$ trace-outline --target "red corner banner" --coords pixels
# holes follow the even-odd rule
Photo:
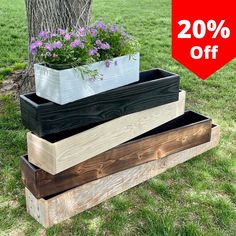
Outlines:
[[[182,0],[172,0],[172,56],[179,62],[202,79],[205,80],[211,75],[230,61],[236,57],[236,28],[235,5],[235,0],[218,1],[212,0],[200,0],[196,1]]]

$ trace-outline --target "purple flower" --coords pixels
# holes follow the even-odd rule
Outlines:
[[[61,42],[57,42],[57,48],[61,48],[63,45]]]
[[[100,47],[101,49],[106,50],[110,49],[110,45],[107,43],[102,43]]]
[[[52,37],[56,37],[58,35],[55,33],[51,33],[50,37],[51,36]]]
[[[96,48],[92,48],[94,49],[90,49],[88,54],[90,55],[88,56],[93,56],[97,54],[98,53],[98,49]]]
[[[42,41],[36,41],[30,44],[30,50],[33,55],[36,54],[36,49],[42,46],[43,42],[42,44]]]
[[[79,29],[79,36],[81,37],[85,37],[86,35],[86,28],[83,27]]]
[[[34,44],[36,43],[31,43],[30,46],[30,50],[33,50],[37,48],[38,47]]]
[[[92,37],[96,37],[97,35],[97,30],[92,28],[91,30],[90,28],[90,34]]]
[[[102,41],[98,39],[97,41],[96,39],[96,44],[98,47],[99,48],[105,50],[106,50],[110,49],[110,45],[106,42],[105,43],[101,42]]]
[[[58,29],[58,33],[62,36],[64,36],[66,34],[66,30],[59,28]]]
[[[54,48],[53,48],[52,44],[46,44],[45,47],[48,51],[53,51]]]
[[[63,44],[59,41],[53,44],[52,45],[52,46],[54,49],[57,48],[59,49],[62,48]]]
[[[59,41],[58,42],[51,44],[46,44],[45,47],[47,50],[51,52],[52,51],[55,49],[59,49],[62,48],[63,44]]]
[[[110,31],[114,33],[118,31],[118,26],[116,25],[112,25],[110,29]]]
[[[84,44],[78,39],[76,39],[70,44],[71,48],[75,48],[79,46],[80,48],[84,48]]]
[[[30,46],[31,51],[32,50],[37,48],[35,44],[36,43],[31,43]]]
[[[41,41],[37,41],[30,44],[30,50],[32,55],[35,55],[37,52],[37,48],[43,45],[41,44],[42,42]]]
[[[102,43],[101,40],[96,40],[96,45],[99,47],[101,47]]]
[[[37,51],[36,49],[31,49],[31,54],[34,55],[38,52]]]
[[[41,31],[38,36],[41,38],[46,37],[48,36],[48,32],[46,31]]]
[[[110,61],[109,60],[105,60],[105,65],[108,69],[110,66]]]
[[[76,41],[73,42],[70,44],[71,48],[76,48],[78,45],[74,42]]]
[[[102,29],[102,30],[106,31],[107,29],[106,25],[101,21],[99,21],[96,25],[96,26],[98,29]]]
[[[42,41],[37,41],[34,43],[36,47],[41,47],[43,45]]]
[[[70,40],[71,39],[71,35],[68,33],[66,33],[64,37],[65,40]]]

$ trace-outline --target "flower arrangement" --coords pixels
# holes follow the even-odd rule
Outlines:
[[[124,29],[116,24],[107,23],[107,24],[100,20],[95,24],[85,28],[74,29],[72,30],[59,29],[55,32],[41,31],[38,36],[31,39],[30,50],[37,60],[44,63],[47,66],[54,69],[64,69],[86,65],[100,61],[105,61],[105,65],[109,68],[112,59],[120,56],[133,54],[138,51],[138,43],[129,35],[128,35]]]

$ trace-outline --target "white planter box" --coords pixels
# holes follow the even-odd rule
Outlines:
[[[97,62],[92,64],[85,67],[91,70],[97,70],[99,74],[95,80],[89,77],[92,77],[85,73],[83,73],[83,77],[79,69],[73,69],[57,70],[49,68],[40,64],[35,64],[34,68],[35,70],[35,75],[36,93],[38,96],[61,105],[81,99],[87,97],[119,87],[132,83],[139,80],[139,72],[140,58],[139,53],[131,56],[129,55],[116,58],[113,59],[109,67],[106,67],[105,62]]]

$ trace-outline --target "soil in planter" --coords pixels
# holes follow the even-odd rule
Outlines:
[[[73,65],[71,64],[56,64],[46,63],[42,63],[44,64],[40,64],[42,65],[49,68],[57,70],[62,70],[69,69],[73,68]]]

